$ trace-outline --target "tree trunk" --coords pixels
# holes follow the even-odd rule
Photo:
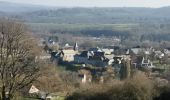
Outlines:
[[[2,86],[2,92],[1,90],[2,96],[2,100],[7,100],[5,92],[5,86]]]
[[[4,85],[2,88],[1,94],[2,92],[2,96],[1,100],[11,100],[11,95],[10,94],[6,94],[5,87]]]

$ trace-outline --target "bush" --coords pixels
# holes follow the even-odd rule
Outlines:
[[[83,86],[84,88],[81,87],[79,90],[75,91],[72,95],[68,97],[68,100],[152,100],[155,95],[155,91],[153,82],[149,79],[142,73],[136,73],[134,77],[131,79],[126,80],[122,81],[114,81],[113,83],[109,84],[91,84]]]
[[[168,86],[164,86],[157,89],[160,91],[160,95],[154,98],[153,100],[170,100],[170,85],[166,85]]]

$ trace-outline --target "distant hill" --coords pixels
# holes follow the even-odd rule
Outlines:
[[[96,7],[92,8],[78,8],[80,7],[74,8],[65,8],[49,7],[36,5],[24,4],[14,3],[4,2],[0,1],[0,12],[4,12],[0,14],[1,16],[6,14],[14,16],[27,22],[40,23],[62,23],[73,24],[77,23],[86,24],[106,24],[133,23],[165,23],[170,22],[170,7],[156,8],[146,8],[138,7],[140,8],[134,7],[122,7],[104,8],[100,8]]]
[[[124,40],[127,39],[135,41],[141,41],[148,40],[155,41],[159,42],[163,40],[169,41],[170,39],[170,7],[154,8],[146,8],[138,7],[140,8],[130,7],[122,7],[104,8],[100,8],[96,7],[92,8],[82,8],[78,7],[72,8],[61,8],[47,7],[35,5],[19,4],[16,3],[0,2],[0,16],[6,16],[6,15],[10,18],[12,18],[17,21],[21,21],[25,22],[32,31],[36,32],[49,33],[47,32],[54,33],[64,33],[79,34],[95,36],[99,36],[103,35],[108,36],[113,36],[120,37]]]
[[[29,11],[29,12],[38,10],[46,8],[46,7],[35,5],[26,4],[12,3],[8,2],[0,1],[0,11],[10,13],[14,13],[25,12]]]
[[[128,8],[65,8],[54,10],[43,10],[26,13],[22,14],[22,17],[26,19],[26,21],[32,22],[55,23],[71,23],[69,24],[78,23],[97,23],[95,24],[102,23],[111,23],[109,24],[118,23],[139,23],[144,22],[151,23],[155,22],[158,23],[165,23],[169,21],[170,21],[170,7],[158,8],[130,8],[126,7]]]

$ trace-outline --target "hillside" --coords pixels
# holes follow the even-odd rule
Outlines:
[[[34,5],[30,5],[24,4],[24,5],[12,3],[4,2],[0,2],[0,12],[3,12],[0,16],[7,16],[16,20],[22,21],[34,32],[39,32],[43,34],[50,33],[67,33],[79,35],[78,34],[84,35],[99,36],[103,35],[108,36],[115,36],[120,37],[123,39],[127,39],[135,41],[142,41],[146,40],[157,41],[162,41],[164,40],[169,41],[170,39],[170,7],[154,8],[144,8],[126,7],[118,8],[120,7],[108,8],[96,8],[98,7],[90,8],[82,8],[78,7],[72,8],[59,8],[38,6]]]
[[[170,7],[156,8],[147,8],[123,7],[103,8],[96,8],[98,7],[90,8],[81,8],[77,7],[73,8],[67,8],[49,7],[36,5],[24,4],[14,3],[4,2],[0,1],[0,12],[2,12],[6,13],[10,15],[17,16],[18,18],[23,20],[27,22],[38,23],[59,23],[57,24],[63,23],[72,24],[76,23],[87,24],[109,24],[136,23],[166,23],[170,21]],[[0,15],[4,15],[3,13]]]
[[[27,20],[25,21],[40,23],[71,23],[69,24],[78,23],[94,23],[98,24],[100,23],[104,24],[127,23],[143,23],[147,22],[148,23],[167,23],[167,21],[170,21],[170,7],[165,7],[163,8],[140,8],[65,8],[54,10],[43,10],[26,13],[23,14],[22,17]]]
[[[17,13],[26,12],[30,12],[40,10],[46,8],[46,7],[35,5],[26,4],[12,3],[8,2],[0,1],[0,11],[10,13]]]

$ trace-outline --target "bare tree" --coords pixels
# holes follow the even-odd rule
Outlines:
[[[38,77],[38,71],[39,69],[35,61],[35,48],[34,43],[32,38],[31,38],[26,34],[24,30],[25,28],[23,27],[25,26],[20,23],[18,23],[8,20],[0,20],[0,84],[1,100],[8,100],[12,99],[14,95],[17,91],[30,84]]]

